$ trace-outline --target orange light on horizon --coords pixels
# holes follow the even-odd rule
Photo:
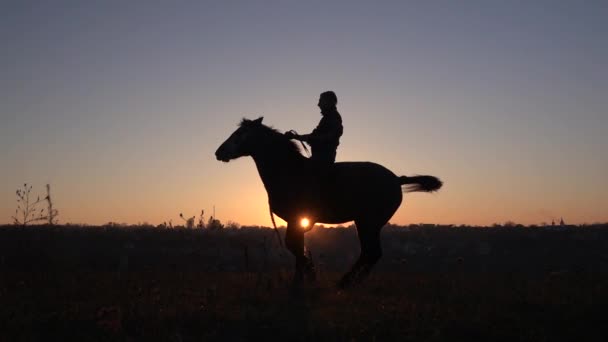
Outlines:
[[[307,228],[310,224],[310,222],[308,218],[302,218],[300,222],[301,227],[303,228]]]

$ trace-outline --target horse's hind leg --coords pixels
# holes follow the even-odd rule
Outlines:
[[[382,251],[380,239],[380,232],[384,224],[377,226],[373,226],[369,233],[361,235],[363,238],[360,237],[360,241],[362,248],[362,255],[364,262],[354,282],[360,282],[366,278],[369,274],[374,265],[377,263],[382,256]]]
[[[360,256],[356,262],[352,267],[341,279],[338,283],[338,287],[344,289],[349,287],[354,284],[356,277],[364,263],[364,261],[361,256]]]
[[[301,282],[305,276],[308,280],[313,281],[316,279],[316,275],[312,261],[305,255],[304,246],[304,231],[299,228],[297,224],[288,223],[285,239],[287,249],[294,255],[296,262],[296,269],[294,277],[294,282]]]
[[[380,230],[384,224],[369,224],[365,222],[355,221],[356,226],[361,247],[361,252],[358,259],[349,272],[344,275],[338,285],[343,288],[353,285],[363,280],[368,275],[372,268],[382,256],[382,251],[380,241]]]

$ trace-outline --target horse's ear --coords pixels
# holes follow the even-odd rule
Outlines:
[[[263,116],[255,120],[253,120],[253,123],[257,124],[261,124],[263,119]]]

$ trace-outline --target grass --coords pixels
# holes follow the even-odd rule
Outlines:
[[[480,232],[470,231],[451,232],[429,229],[424,232],[409,231],[408,241],[417,243],[417,253],[398,244],[386,243],[385,256],[366,283],[350,291],[338,291],[333,285],[345,270],[339,255],[349,256],[352,231],[320,231],[308,239],[312,250],[324,254],[325,264],[318,283],[294,292],[290,286],[291,259],[287,255],[268,258],[266,267],[261,267],[262,253],[255,248],[266,233],[272,237],[273,231],[207,232],[128,230],[70,227],[0,228],[0,341],[15,341],[238,341],[259,340],[320,341],[459,341],[481,340],[502,341],[604,341],[608,336],[604,312],[608,299],[608,277],[603,260],[594,256],[608,248],[604,230],[574,231],[569,239],[556,237],[560,232],[538,232],[529,242],[511,231]],[[536,249],[541,250],[529,268],[514,269],[506,262],[510,258],[518,266],[517,250],[526,258]],[[469,252],[470,242],[480,238],[493,247]],[[240,248],[249,241],[250,271],[246,271]],[[402,233],[389,231],[383,236],[398,241]],[[556,261],[551,259],[553,250],[567,256]],[[218,246],[219,254],[209,247]]]

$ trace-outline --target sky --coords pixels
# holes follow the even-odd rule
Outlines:
[[[251,157],[224,163],[215,160],[214,151],[235,130],[240,119],[264,116],[264,122],[280,130],[312,131],[321,117],[317,103],[320,92],[334,90],[345,126],[336,161],[374,161],[401,175],[429,174],[441,178],[446,185],[437,194],[407,193],[391,224],[429,223],[486,225],[508,221],[534,225],[562,218],[569,224],[608,222],[608,55],[608,1],[49,1],[7,1],[0,4],[0,173],[0,223],[11,223],[17,205],[15,191],[26,183],[33,185],[33,193],[43,195],[48,182],[60,223],[180,223],[179,212],[188,217],[215,210],[217,219],[248,225],[271,225],[266,194]]]

